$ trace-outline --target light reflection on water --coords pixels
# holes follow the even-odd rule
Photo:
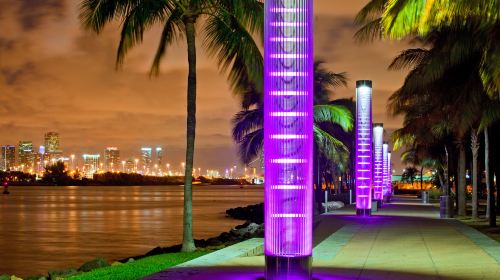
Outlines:
[[[156,246],[166,246],[180,243],[182,234],[182,210],[183,194],[181,186],[154,186],[132,187],[121,186],[105,187],[12,187],[10,195],[0,197],[0,273],[22,275],[45,274],[49,269],[76,267],[97,256],[102,256],[111,261],[144,253]],[[195,186],[193,197],[193,208],[195,239],[208,238],[227,230],[243,222],[225,217],[225,209],[261,202],[263,198],[263,188],[252,186],[241,188],[234,186]]]

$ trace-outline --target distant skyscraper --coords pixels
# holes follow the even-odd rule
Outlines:
[[[57,159],[62,156],[62,152],[60,149],[60,140],[59,133],[55,132],[49,132],[47,133],[46,133],[44,138],[45,148],[46,153],[48,158],[47,157],[48,160]]]
[[[15,164],[15,157],[16,155],[15,150],[15,146],[5,145],[7,146],[4,146],[0,147],[0,153],[1,151],[0,158],[0,169],[4,171],[12,170],[14,168]]]
[[[34,163],[35,153],[33,149],[33,145],[32,141],[19,141],[18,148],[18,162],[21,167],[22,165],[24,169],[29,170],[29,169],[33,169],[34,165]]]
[[[84,171],[85,177],[89,178],[93,178],[93,174],[97,172],[99,165],[100,155],[98,154],[85,154],[83,155],[84,165]]]
[[[105,164],[106,171],[119,170],[121,169],[120,162],[120,150],[116,147],[107,147],[105,150],[104,156]]]
[[[162,164],[163,154],[163,149],[160,147],[156,147],[156,162],[155,162],[160,168]]]
[[[141,148],[141,155],[142,163],[144,167],[145,170],[143,171],[146,171],[151,168],[152,158],[152,148],[148,147],[145,147]]]

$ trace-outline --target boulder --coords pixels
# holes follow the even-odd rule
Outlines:
[[[345,206],[343,202],[339,201],[329,201],[331,202],[327,202],[327,211],[331,211],[342,208]],[[322,206],[324,210],[325,204],[326,203],[322,203]]]
[[[240,237],[245,236],[252,235],[259,231],[259,230],[263,229],[263,226],[255,223],[251,223],[244,227],[239,227],[241,228],[236,227],[235,229],[231,230],[231,233],[235,235]]]
[[[133,258],[129,258],[127,262],[127,263],[131,263],[135,261],[135,259]]]
[[[207,246],[212,247],[217,247],[223,245],[223,242],[216,238],[210,238],[206,240],[206,242]]]
[[[62,279],[79,274],[79,273],[76,269],[72,268],[68,268],[68,269],[61,270],[57,270],[49,271],[49,279],[51,280]]]
[[[111,266],[116,266],[125,265],[121,262],[116,261],[112,263]]]
[[[18,277],[14,275],[13,274],[10,278],[10,280],[23,280],[23,279]]]
[[[78,270],[78,271],[87,272],[100,268],[106,267],[110,266],[108,262],[103,258],[102,257],[98,257],[93,260],[87,262],[82,265]]]

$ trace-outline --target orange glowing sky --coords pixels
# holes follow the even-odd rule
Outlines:
[[[43,134],[48,131],[59,131],[64,153],[102,153],[106,146],[119,146],[124,157],[138,155],[140,146],[164,146],[168,160],[172,165],[179,164],[184,158],[187,60],[184,42],[171,47],[162,66],[162,73],[159,78],[150,79],[147,74],[160,32],[158,28],[148,33],[142,46],[133,50],[127,58],[123,70],[117,72],[114,67],[115,51],[119,38],[119,23],[108,26],[100,36],[84,31],[78,23],[78,0],[0,0],[0,145],[16,143],[20,140],[32,140],[36,146],[42,144]],[[354,15],[368,0],[315,0],[316,56],[327,61],[329,69],[339,72],[347,71],[351,82],[348,88],[339,90],[335,97],[353,97],[355,80],[362,79],[372,79],[374,84],[374,122],[384,122],[387,129],[392,130],[400,126],[402,120],[389,117],[386,112],[387,97],[401,85],[405,73],[386,71],[387,66],[395,55],[409,45],[403,42],[378,42],[371,44],[357,45],[352,37],[357,28],[353,24]],[[206,56],[200,45],[198,51],[198,123],[195,162],[195,166],[204,169],[210,167],[224,168],[238,163],[230,133],[230,120],[238,110],[238,101],[231,92],[224,76],[218,72],[214,60]]]

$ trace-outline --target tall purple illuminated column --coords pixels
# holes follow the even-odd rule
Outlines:
[[[356,203],[357,215],[362,216],[367,216],[371,215],[371,205],[372,173],[372,82],[368,80],[361,80],[356,82],[356,157],[355,161],[356,185]]]
[[[313,185],[312,185],[313,119],[313,0],[266,0],[265,5],[265,107],[264,129],[265,189],[265,235],[266,279],[311,279]]]
[[[388,162],[387,168],[388,170],[388,178],[387,191],[386,195],[387,195],[389,199],[392,195],[392,166],[391,157],[391,153],[389,150],[387,154]]]
[[[382,202],[383,198],[384,183],[383,178],[383,135],[384,131],[382,123],[377,123],[373,125],[373,147],[374,151],[373,168],[373,199]]]
[[[389,178],[388,169],[389,171],[388,162],[388,143],[386,142],[384,142],[383,147],[383,186],[384,194],[387,195],[388,190]]]

